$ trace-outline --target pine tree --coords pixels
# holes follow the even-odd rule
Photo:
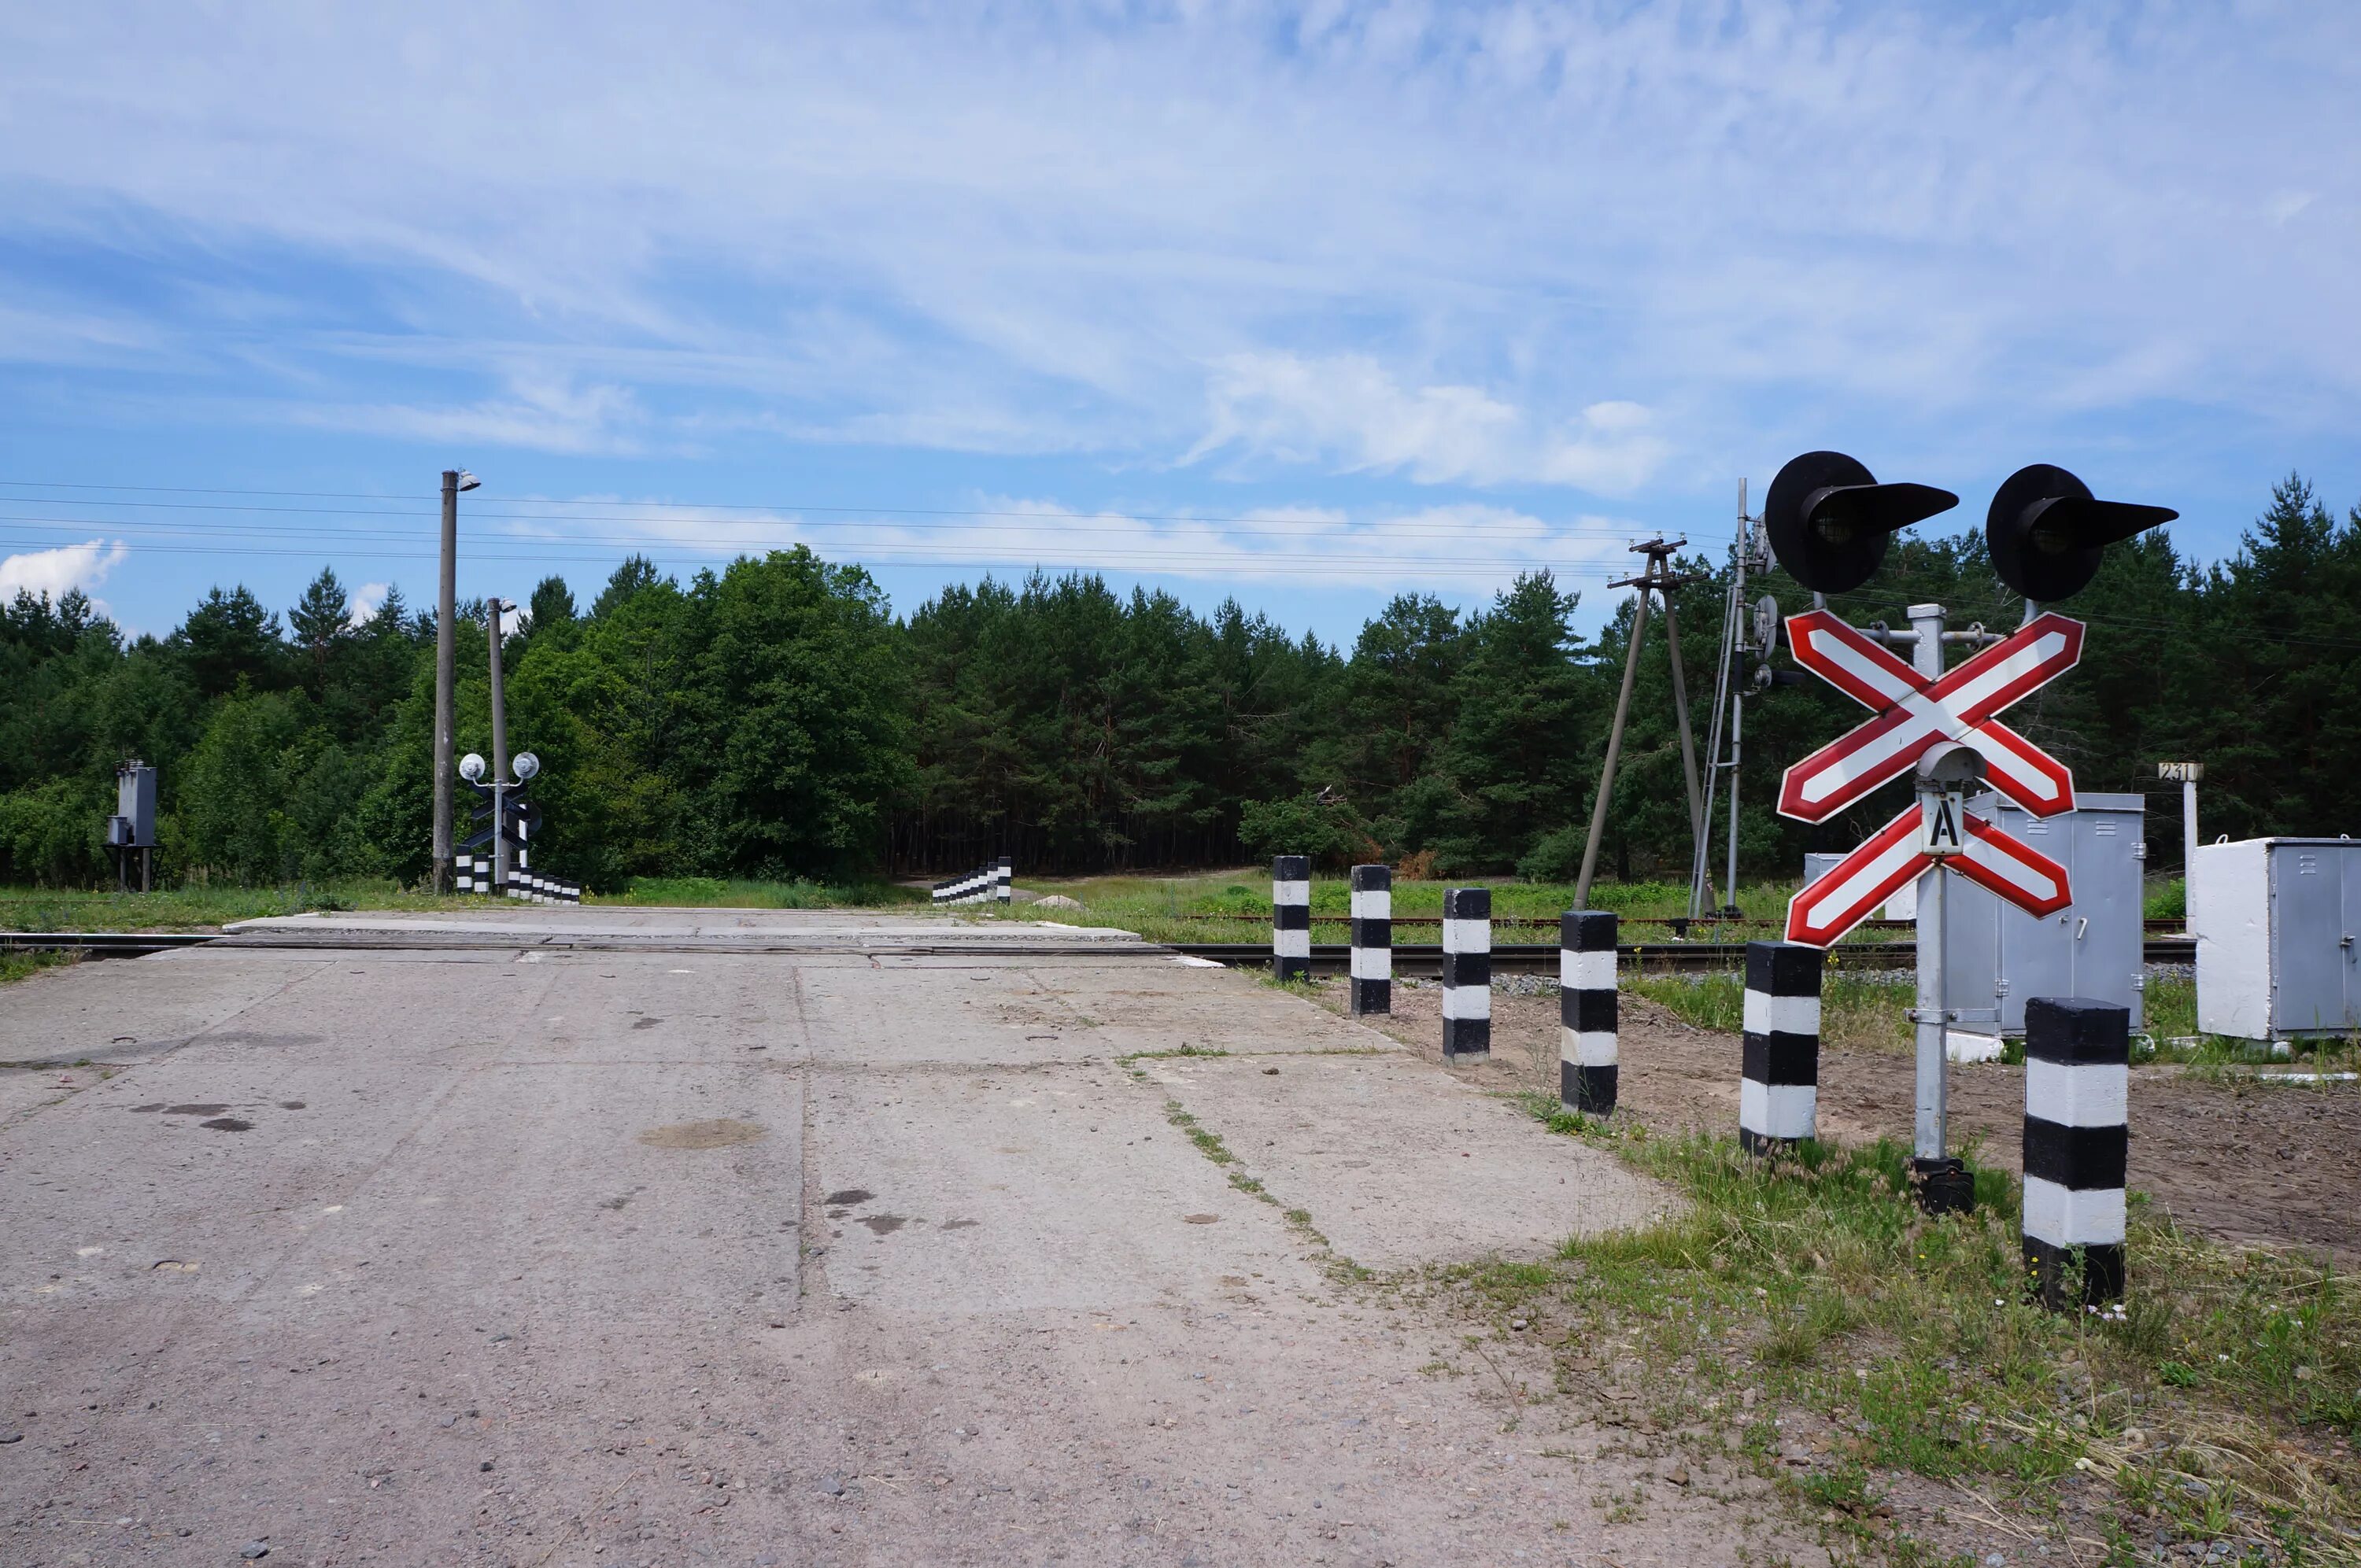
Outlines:
[[[309,683],[315,697],[325,687],[330,652],[350,638],[352,608],[349,597],[332,567],[324,566],[289,613],[289,624],[294,644],[306,659]]]

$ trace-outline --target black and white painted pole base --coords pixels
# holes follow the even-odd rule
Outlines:
[[[563,879],[538,875],[528,869],[525,850],[519,849],[505,888],[495,886],[493,856],[462,853],[454,857],[456,891],[490,895],[502,893],[513,900],[546,904],[579,904],[583,894],[580,885]]]
[[[523,901],[543,904],[580,904],[582,891],[579,884],[523,871],[513,872],[507,887],[508,897]]]
[[[2120,1298],[2124,1288],[2129,1047],[2128,1009],[2119,1005],[2081,999],[2032,998],[2026,1009],[2026,1115],[2023,1138],[2023,1249],[2028,1277],[2045,1304],[2056,1310],[2102,1304]]]
[[[1444,891],[1442,930],[1443,1051],[1445,1061],[1489,1055],[1491,1026],[1491,895],[1488,888],[1453,888]]]
[[[1309,981],[1311,947],[1311,897],[1310,869],[1308,856],[1284,855],[1274,858],[1272,875],[1273,930],[1273,976],[1280,981]]]
[[[1561,916],[1560,971],[1561,992],[1561,1102],[1566,1112],[1592,1115],[1610,1115],[1616,1107],[1619,1078],[1617,970],[1618,918],[1612,912],[1566,912]]]
[[[1750,1154],[1771,1154],[1815,1137],[1823,954],[1820,948],[1788,943],[1750,942],[1747,947],[1740,1118],[1740,1145]]]
[[[1350,901],[1350,1015],[1390,1014],[1391,955],[1390,869],[1383,865],[1356,865],[1351,869]]]
[[[931,890],[932,903],[939,906],[994,901],[1007,902],[1009,895],[1010,861],[1004,858],[995,864],[934,884]]]

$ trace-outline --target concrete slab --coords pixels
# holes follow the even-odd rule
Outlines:
[[[209,1029],[224,1026],[250,1007],[295,987],[320,971],[323,960],[305,955],[249,955],[246,963],[197,975],[182,967],[197,955],[179,951],[148,958],[93,960],[47,970],[0,989],[0,1063],[145,1060]]]
[[[236,922],[225,927],[225,942],[242,946],[291,948],[475,947],[513,945],[584,949],[647,950],[660,948],[787,952],[972,950],[1063,954],[1145,946],[1135,934],[1119,930],[911,912],[743,910],[665,910],[601,905],[513,905],[428,915],[385,912],[318,913]]]
[[[1148,1060],[1138,1066],[1184,1104],[1285,1206],[1306,1208],[1337,1250],[1366,1267],[1385,1269],[1488,1257],[1533,1258],[1550,1255],[1569,1237],[1642,1224],[1664,1212],[1671,1200],[1664,1189],[1627,1170],[1609,1155],[1570,1139],[1537,1135],[1537,1124],[1518,1105],[1464,1085],[1431,1064],[1403,1057],[1299,1056]]]
[[[1364,1050],[1395,1054],[1403,1048],[1389,1037],[1264,983],[1252,971],[1181,968],[1161,956],[1129,969],[1035,966],[1049,998],[1091,1027],[1111,1054],[1119,1056],[1192,1048],[1247,1052]]]
[[[1047,1070],[969,1074],[821,1071],[814,1083],[814,1104],[830,1284],[835,1292],[871,1306],[941,1312],[1130,1307],[1144,1302],[1212,1299],[1224,1276],[1301,1270],[1297,1246],[1275,1209],[1237,1190],[1166,1119],[1161,1102],[1118,1069],[1062,1067]]]

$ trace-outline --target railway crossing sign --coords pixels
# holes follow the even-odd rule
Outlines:
[[[2071,668],[2080,658],[2083,624],[2049,611],[1939,677],[1928,677],[1828,611],[1815,609],[1788,619],[1790,648],[1796,661],[1877,712],[1871,719],[1786,770],[1778,807],[1781,814],[1817,824],[1911,769],[1930,747],[1955,742],[1972,746],[1985,760],[1989,783],[2038,817],[2071,809],[2073,792],[2070,768],[1995,719],[1994,716]]]
[[[2068,766],[1996,720],[1996,715],[2071,668],[2080,657],[2084,626],[2051,611],[1939,676],[1928,676],[1825,609],[1789,618],[1788,639],[1795,660],[1875,711],[1874,717],[1790,768],[1783,780],[1780,813],[1809,822],[1823,821],[1938,751],[1965,746],[1981,758],[1986,781],[2038,817],[2072,809],[2073,782]],[[1790,902],[1786,939],[1820,948],[1830,945],[1891,896],[1932,869],[1947,867],[2035,916],[2055,913],[2072,902],[2066,869],[2013,836],[1965,812],[1963,789],[1931,789]]]
[[[1946,867],[2037,916],[2056,913],[2072,902],[2066,868],[2005,832],[1963,811],[1955,819],[1964,830],[1959,852],[1939,858],[1929,854],[1920,842],[1927,817],[1916,801],[1875,834],[1795,896],[1790,905],[1785,933],[1787,941],[1826,948],[1887,900],[1932,868]],[[1949,792],[1933,797],[1947,802],[1958,797]]]

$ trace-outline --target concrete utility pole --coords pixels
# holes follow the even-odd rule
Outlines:
[[[503,892],[509,884],[511,861],[511,848],[505,833],[504,797],[511,764],[505,735],[504,670],[502,649],[502,613],[516,607],[495,597],[487,601],[492,740],[494,888]]]
[[[457,494],[480,483],[465,469],[454,469],[442,474],[440,573],[437,609],[436,694],[433,765],[434,769],[431,890],[437,894],[450,893],[453,883],[452,785],[455,716],[456,647],[455,643]]]

